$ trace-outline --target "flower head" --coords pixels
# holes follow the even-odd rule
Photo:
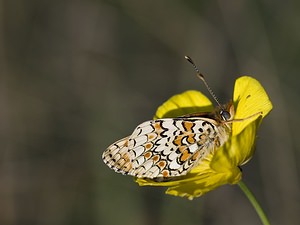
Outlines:
[[[137,178],[136,181],[139,185],[162,186],[168,187],[166,193],[172,195],[191,198],[198,197],[224,184],[235,184],[240,181],[242,174],[239,167],[249,161],[254,153],[254,148],[256,136],[256,132],[262,120],[272,109],[272,105],[264,89],[258,81],[248,76],[244,76],[237,79],[235,84],[233,96],[233,102],[235,110],[235,114],[229,139],[220,148],[210,153],[195,167],[187,174],[178,178],[160,182],[152,179]],[[172,97],[161,106],[158,109],[154,118],[157,119],[175,117],[197,112],[209,112],[213,110],[213,106],[209,99],[199,92],[191,90]]]

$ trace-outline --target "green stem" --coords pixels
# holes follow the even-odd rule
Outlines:
[[[253,206],[257,213],[260,218],[263,225],[270,225],[270,224],[263,210],[259,204],[254,196],[244,183],[241,180],[238,184],[238,185],[247,197]]]

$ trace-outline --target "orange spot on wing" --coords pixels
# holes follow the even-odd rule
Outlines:
[[[185,161],[189,158],[190,158],[191,155],[188,150],[185,150],[182,154],[181,158],[179,159],[184,162]]]
[[[203,140],[204,140],[208,137],[206,135],[202,134],[201,136],[200,134],[200,139]]]
[[[148,159],[152,156],[152,153],[150,152],[146,152],[144,155],[145,158]]]
[[[147,143],[145,146],[146,150],[148,150],[152,148],[153,144],[151,143]]]
[[[154,128],[157,130],[161,130],[162,128],[160,124],[160,122],[157,122],[154,124]]]
[[[182,153],[184,153],[185,149],[186,151],[186,146],[179,146],[179,151]]]
[[[173,142],[175,145],[180,146],[182,145],[182,136],[180,136],[176,137],[176,138]]]
[[[201,135],[200,136],[200,140],[197,142],[201,145],[202,145],[206,142],[207,138],[207,136],[203,134]]]
[[[166,166],[166,162],[164,161],[160,161],[157,165],[162,169]]]
[[[168,177],[169,175],[169,171],[166,170],[162,171],[163,178],[164,177]]]
[[[193,134],[189,134],[191,135],[188,135],[187,141],[191,144],[195,143],[195,138],[194,140],[195,135]]]
[[[156,132],[159,137],[160,133],[162,133],[163,129],[162,130],[161,123],[160,122],[156,122],[154,125],[155,132]]]
[[[200,155],[200,151],[197,151],[197,153],[196,151],[192,157],[193,162],[194,161],[198,159]]]
[[[156,156],[153,156],[152,160],[155,162],[156,162],[160,159],[159,155],[154,155]]]
[[[155,139],[156,135],[154,133],[150,133],[149,135],[148,133],[148,140],[151,141],[154,139]]]
[[[194,125],[194,123],[188,121],[184,121],[186,122],[183,122],[183,126],[187,132],[192,132],[192,128]]]

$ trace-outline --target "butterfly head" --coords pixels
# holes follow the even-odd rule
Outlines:
[[[226,105],[221,107],[217,110],[217,114],[218,114],[217,116],[219,117],[220,121],[225,122],[229,122],[233,120],[235,112],[234,107],[234,106],[231,102]]]
[[[226,121],[230,119],[231,117],[230,113],[228,111],[224,110],[220,110],[220,112],[219,112],[222,119],[222,120]]]
[[[228,121],[233,119],[235,113],[234,106],[232,103],[233,102],[230,102],[224,106],[220,108],[219,112],[220,118],[224,121]]]

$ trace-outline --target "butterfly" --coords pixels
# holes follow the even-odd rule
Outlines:
[[[102,158],[105,164],[116,172],[126,175],[130,175],[139,178],[144,178],[162,181],[186,175],[190,171],[199,164],[209,154],[215,151],[227,141],[231,132],[231,125],[234,115],[234,107],[231,101],[228,105],[221,106],[214,94],[206,82],[203,76],[190,58],[186,56],[186,59],[193,65],[197,72],[198,77],[202,80],[210,93],[218,104],[213,112],[203,113],[195,113],[181,116],[174,118],[165,118],[146,121],[135,128],[132,134],[110,145],[103,153]]]

